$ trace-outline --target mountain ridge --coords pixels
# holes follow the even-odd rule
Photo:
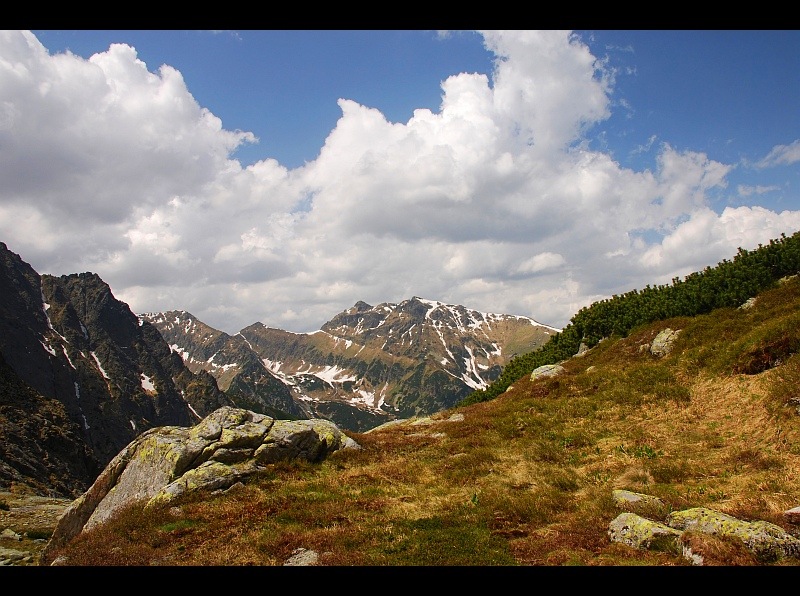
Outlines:
[[[0,444],[0,485],[7,487],[16,483],[29,483],[40,491],[73,494],[85,489],[108,462],[138,434],[152,427],[168,425],[190,425],[221,406],[232,404],[207,372],[194,374],[184,367],[181,359],[170,350],[155,327],[138,319],[99,276],[91,272],[61,276],[41,275],[0,242],[0,359],[2,363],[2,398],[0,402],[0,431],[4,439]],[[30,417],[42,422],[36,427],[26,423]],[[40,454],[33,461],[29,454]]]
[[[264,369],[291,389],[295,403],[307,416],[327,418],[348,430],[362,431],[394,419],[435,412],[452,405],[472,391],[485,386],[500,374],[503,365],[518,352],[527,352],[544,344],[557,329],[525,316],[488,313],[415,296],[399,302],[384,302],[374,306],[361,300],[337,314],[314,332],[296,333],[255,322],[231,336],[207,326],[185,310],[140,314],[158,328],[173,350],[179,352],[192,370],[204,369],[214,375],[224,390],[230,379],[240,379],[241,363],[221,346],[243,341],[260,362]]]

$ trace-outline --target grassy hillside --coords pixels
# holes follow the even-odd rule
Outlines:
[[[364,449],[339,451],[321,464],[280,464],[258,478],[227,493],[190,497],[171,508],[145,513],[135,505],[108,523],[78,537],[60,553],[70,565],[282,565],[300,547],[319,552],[319,565],[394,565],[467,566],[483,565],[685,566],[689,563],[674,553],[639,550],[609,541],[608,525],[620,512],[611,496],[617,487],[660,497],[665,506],[653,516],[701,505],[747,520],[765,520],[797,532],[781,513],[800,504],[800,355],[800,281],[795,277],[760,292],[750,309],[727,305],[691,316],[679,315],[633,326],[596,343],[586,354],[565,360],[562,375],[531,381],[529,373],[518,376],[497,396],[420,419],[386,426],[365,434],[349,433]],[[707,565],[797,566],[798,560],[761,561],[736,541],[710,538],[699,546]],[[671,353],[657,359],[645,348],[666,327],[680,331]]]
[[[626,336],[634,327],[672,317],[704,314],[721,307],[737,307],[760,292],[776,285],[782,278],[800,273],[800,231],[788,237],[784,234],[751,251],[740,248],[732,260],[725,259],[716,266],[692,273],[683,279],[673,278],[671,285],[648,286],[641,290],[637,289],[596,302],[576,313],[565,328],[540,349],[514,358],[506,365],[500,377],[487,388],[475,391],[463,400],[464,405],[492,399],[504,392],[516,379],[543,365],[557,363],[578,353],[581,347],[592,347],[605,338],[613,336]]]

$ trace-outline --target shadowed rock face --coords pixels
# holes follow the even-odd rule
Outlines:
[[[151,324],[139,321],[124,302],[115,299],[108,285],[92,272],[57,277],[39,274],[0,242],[0,427],[0,488],[9,488],[12,483],[28,484],[40,493],[73,497],[85,490],[114,456],[138,434],[151,428],[167,425],[190,426],[218,408],[232,403],[208,373],[192,374]]]
[[[170,426],[151,429],[136,438],[112,460],[90,488],[70,505],[61,518],[48,545],[42,555],[42,564],[50,564],[54,548],[65,544],[81,532],[104,522],[119,509],[136,502],[145,501],[147,507],[166,505],[179,496],[192,491],[225,489],[246,477],[263,470],[270,464],[284,460],[299,459],[317,463],[335,450],[361,447],[328,420],[278,420],[247,410],[223,406],[192,428]]]

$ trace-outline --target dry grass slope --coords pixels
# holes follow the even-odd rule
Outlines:
[[[259,478],[226,493],[190,498],[173,507],[146,513],[134,505],[107,524],[78,537],[60,553],[67,565],[282,566],[298,547],[317,551],[322,566],[689,566],[678,554],[643,551],[609,542],[608,523],[620,513],[612,498],[612,489],[621,488],[658,496],[666,506],[653,517],[689,507],[710,507],[746,520],[763,519],[798,533],[781,513],[800,504],[800,419],[796,403],[800,398],[799,325],[800,285],[795,279],[761,295],[750,309],[722,309],[700,317],[673,319],[636,329],[627,338],[608,338],[584,355],[564,362],[565,374],[535,381],[522,378],[495,400],[439,413],[431,418],[352,435],[364,448],[338,452],[321,464],[280,464]],[[759,561],[734,542],[697,536],[693,545],[704,553],[706,565],[797,566],[798,560]],[[671,353],[659,360],[643,348],[665,327],[682,330]]]

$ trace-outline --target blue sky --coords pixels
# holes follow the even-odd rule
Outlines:
[[[137,312],[184,308],[212,326],[232,333],[256,321],[292,331],[311,331],[357,301],[396,302],[414,295],[486,311],[530,316],[548,325],[563,326],[580,307],[613,293],[673,279],[800,228],[800,31],[605,30],[566,32],[307,31],[40,30],[7,32],[0,45],[0,99],[5,105],[0,133],[7,164],[0,169],[0,239],[42,273],[96,272]]]
[[[336,102],[342,96],[379,109],[392,121],[405,123],[419,106],[436,110],[441,100],[440,82],[454,72],[469,71],[488,72],[491,68],[491,54],[484,49],[480,36],[472,31],[455,34],[442,43],[431,31],[310,30],[244,31],[65,31],[33,31],[51,52],[69,50],[86,58],[122,40],[136,47],[140,58],[152,69],[165,63],[181,71],[197,101],[222,119],[227,128],[252,131],[259,139],[259,144],[242,147],[235,155],[246,165],[271,156],[292,169],[314,159],[342,113]]]

